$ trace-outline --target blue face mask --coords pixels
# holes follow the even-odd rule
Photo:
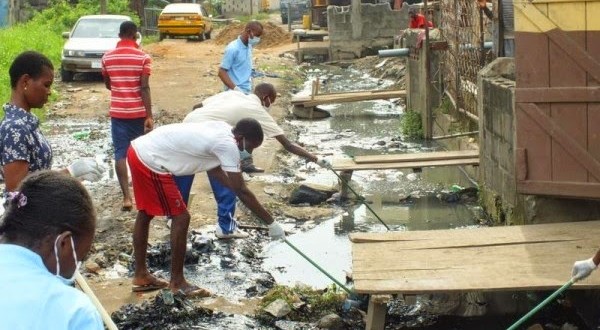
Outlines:
[[[240,151],[240,158],[242,161],[248,159],[252,157],[250,153],[246,150],[245,143],[245,138],[243,138],[243,149],[244,150]]]
[[[60,260],[59,262],[57,243],[60,236],[57,236],[54,246],[54,251],[56,259],[56,273],[55,275],[66,285],[71,285],[74,283],[75,277],[78,271],[81,266],[82,262],[77,260],[77,257],[72,236],[70,237],[71,241],[73,256],[76,267],[73,273],[70,278],[65,278],[60,275]]]
[[[260,43],[260,37],[258,37],[254,36],[254,37],[248,39],[248,41],[249,45],[254,46]]]

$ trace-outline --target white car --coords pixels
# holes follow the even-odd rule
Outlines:
[[[72,81],[75,73],[82,72],[101,72],[101,60],[104,53],[115,48],[119,39],[119,30],[122,22],[131,20],[130,16],[118,15],[90,15],[86,16],[82,16],[75,24],[71,32],[64,32],[62,37],[68,39],[63,48],[61,62],[61,77],[62,81]]]

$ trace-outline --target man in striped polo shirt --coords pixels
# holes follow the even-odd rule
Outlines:
[[[137,27],[132,21],[125,21],[120,26],[119,36],[121,40],[116,44],[116,49],[106,52],[102,59],[102,73],[106,87],[111,93],[110,113],[111,121],[111,132],[114,149],[115,169],[123,195],[122,211],[128,211],[132,210],[132,199],[129,189],[126,155],[131,141],[147,132],[153,130],[153,124],[149,78],[151,71],[151,60],[150,56],[138,48],[136,41]]]

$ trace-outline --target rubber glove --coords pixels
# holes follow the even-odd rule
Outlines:
[[[98,180],[103,176],[104,169],[95,159],[91,158],[83,158],[75,161],[66,168],[72,176],[81,180],[85,180],[93,182]]]
[[[577,281],[581,280],[585,278],[591,274],[597,267],[598,266],[594,263],[593,258],[589,258],[589,259],[577,261],[574,264],[572,270],[572,277]]]
[[[274,239],[280,239],[285,237],[285,233],[283,229],[280,224],[276,221],[272,221],[274,222],[268,225],[269,232],[269,236]]]
[[[332,169],[332,164],[326,159],[322,157],[318,157],[316,163],[317,164],[323,168],[330,169]]]

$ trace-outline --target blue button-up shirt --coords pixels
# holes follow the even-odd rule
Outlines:
[[[3,108],[6,115],[0,123],[0,165],[4,166],[15,161],[25,161],[29,163],[29,173],[40,170],[50,169],[52,164],[52,153],[50,144],[44,136],[39,128],[39,119],[33,114],[12,104],[5,104]]]
[[[229,76],[233,83],[241,89],[247,94],[252,93],[252,85],[251,81],[252,69],[252,46],[243,43],[239,36],[237,39],[231,42],[226,46],[223,58],[220,67],[227,70]]]
[[[0,330],[32,330],[36,329],[45,330],[89,329],[100,330],[104,329],[100,315],[86,295],[75,288],[66,285],[59,279],[48,271],[38,254],[26,248],[17,245],[7,244],[0,244]]]

